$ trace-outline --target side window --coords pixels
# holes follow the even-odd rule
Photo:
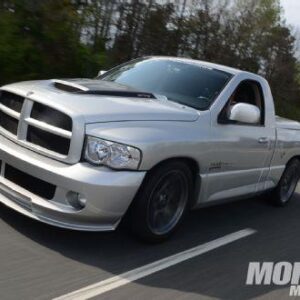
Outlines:
[[[229,116],[232,106],[238,103],[245,103],[257,106],[260,109],[261,113],[260,123],[256,125],[264,125],[265,120],[265,105],[262,88],[259,82],[251,80],[246,80],[240,83],[240,84],[231,96],[224,107],[220,114],[218,119],[219,123],[228,124],[238,124],[243,125],[237,122],[229,120]]]

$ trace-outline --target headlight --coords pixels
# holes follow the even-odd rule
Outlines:
[[[87,140],[85,147],[84,154],[85,159],[89,162],[96,165],[104,165],[116,169],[132,169],[137,170],[140,163],[141,157],[141,152],[136,148],[127,145],[121,144],[116,143],[93,137],[89,136],[88,135]]]

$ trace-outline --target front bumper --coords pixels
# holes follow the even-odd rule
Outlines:
[[[1,162],[0,189],[0,202],[13,209],[25,215],[37,220],[60,227],[78,230],[97,231],[106,231],[115,229],[124,215],[133,199],[145,176],[145,172],[131,171],[114,171],[104,167],[94,167],[86,163],[78,163],[74,165],[68,165],[40,155],[18,145],[2,136],[0,136],[0,158]],[[8,165],[22,172],[56,186],[54,197],[50,200],[45,199],[35,194],[31,191],[6,178],[5,173],[5,169]],[[70,192],[79,194],[86,199],[86,204],[84,208],[80,209],[75,208],[68,203],[67,198]]]

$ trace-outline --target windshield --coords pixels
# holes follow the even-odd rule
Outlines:
[[[170,100],[176,102],[201,110],[207,109],[222,90],[232,76],[231,74],[218,70],[206,67],[196,63],[190,62],[183,62],[170,59],[154,58],[143,59],[135,60],[117,67],[98,78],[105,81],[110,81],[129,86],[135,89],[142,91],[165,96]]]

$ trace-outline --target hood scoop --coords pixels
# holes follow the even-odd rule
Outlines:
[[[88,91],[88,88],[85,87],[78,84],[63,80],[53,79],[55,80],[51,80],[55,88],[68,92],[74,93],[79,92],[83,92]]]
[[[66,92],[80,94],[90,95],[109,96],[140,98],[156,99],[156,97],[151,93],[141,91],[137,91],[131,88],[117,83],[105,81],[84,79],[80,80],[65,80],[53,79],[52,82],[55,88]]]

